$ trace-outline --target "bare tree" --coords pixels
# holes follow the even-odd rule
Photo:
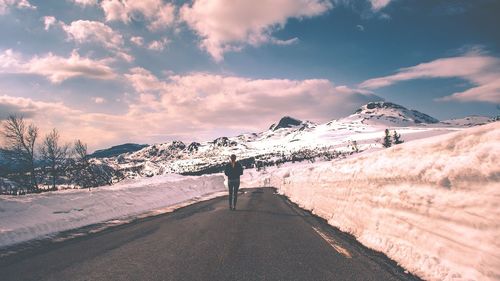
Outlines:
[[[2,134],[5,139],[6,147],[11,153],[11,158],[21,167],[20,170],[21,177],[29,177],[29,183],[31,191],[38,191],[38,186],[35,168],[35,145],[38,135],[38,128],[33,124],[26,124],[22,116],[10,115],[3,125],[3,129]]]
[[[65,163],[67,162],[69,147],[68,143],[61,145],[59,141],[60,136],[57,130],[53,129],[49,134],[44,137],[43,143],[40,149],[40,153],[42,157],[43,162],[48,165],[51,178],[52,188],[54,190],[56,190],[56,183],[58,178],[65,168]]]
[[[79,139],[75,141],[73,151],[75,155],[77,163],[78,162],[83,163],[87,163],[88,161],[88,150],[87,145],[80,140]]]
[[[92,187],[96,187],[108,184],[112,184],[114,179],[119,180],[123,179],[122,173],[105,164],[93,163],[90,161],[87,148],[87,145],[79,140],[74,143],[73,151],[75,164],[74,165],[73,178],[72,180],[75,184],[84,188],[89,188],[89,192]]]

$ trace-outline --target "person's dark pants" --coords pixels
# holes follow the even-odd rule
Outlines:
[[[239,187],[240,185],[240,181],[238,180],[228,180],[229,194],[229,207],[231,208],[235,208],[237,200],[237,196]]]

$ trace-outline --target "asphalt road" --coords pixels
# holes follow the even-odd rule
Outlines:
[[[191,205],[171,213],[137,220],[131,223],[109,228],[99,232],[59,242],[44,240],[18,247],[15,254],[5,255],[0,259],[0,280],[292,280],[418,280],[385,256],[365,248],[351,237],[329,226],[322,220],[302,210],[269,188],[245,190],[245,194],[240,194],[236,211],[228,210],[227,196]]]

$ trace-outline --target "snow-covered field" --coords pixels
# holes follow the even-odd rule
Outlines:
[[[462,130],[461,131],[414,141],[383,150],[337,161],[268,169],[264,172],[246,171],[242,184],[246,186],[276,186],[279,191],[301,206],[324,218],[332,225],[355,236],[363,244],[371,248],[385,253],[411,272],[427,280],[500,280],[500,187],[500,122]]]
[[[171,211],[183,205],[225,194],[224,178],[220,175],[190,177],[175,175],[166,175],[136,180],[126,180],[115,185],[102,187],[90,191],[83,189],[52,192],[22,196],[0,196],[0,247],[2,247],[67,230],[117,219],[126,219],[133,216],[142,215],[150,211],[161,212]]]

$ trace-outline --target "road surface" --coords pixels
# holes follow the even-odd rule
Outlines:
[[[364,280],[418,280],[385,256],[365,248],[351,237],[327,225],[324,221],[297,207],[282,196],[276,194],[273,188],[243,190],[245,194],[240,194],[236,211],[228,211],[227,196],[221,197],[182,208],[172,213],[140,219],[130,223],[108,228],[102,231],[58,242],[48,239],[17,247],[16,253],[0,257],[0,280],[7,280]]]

